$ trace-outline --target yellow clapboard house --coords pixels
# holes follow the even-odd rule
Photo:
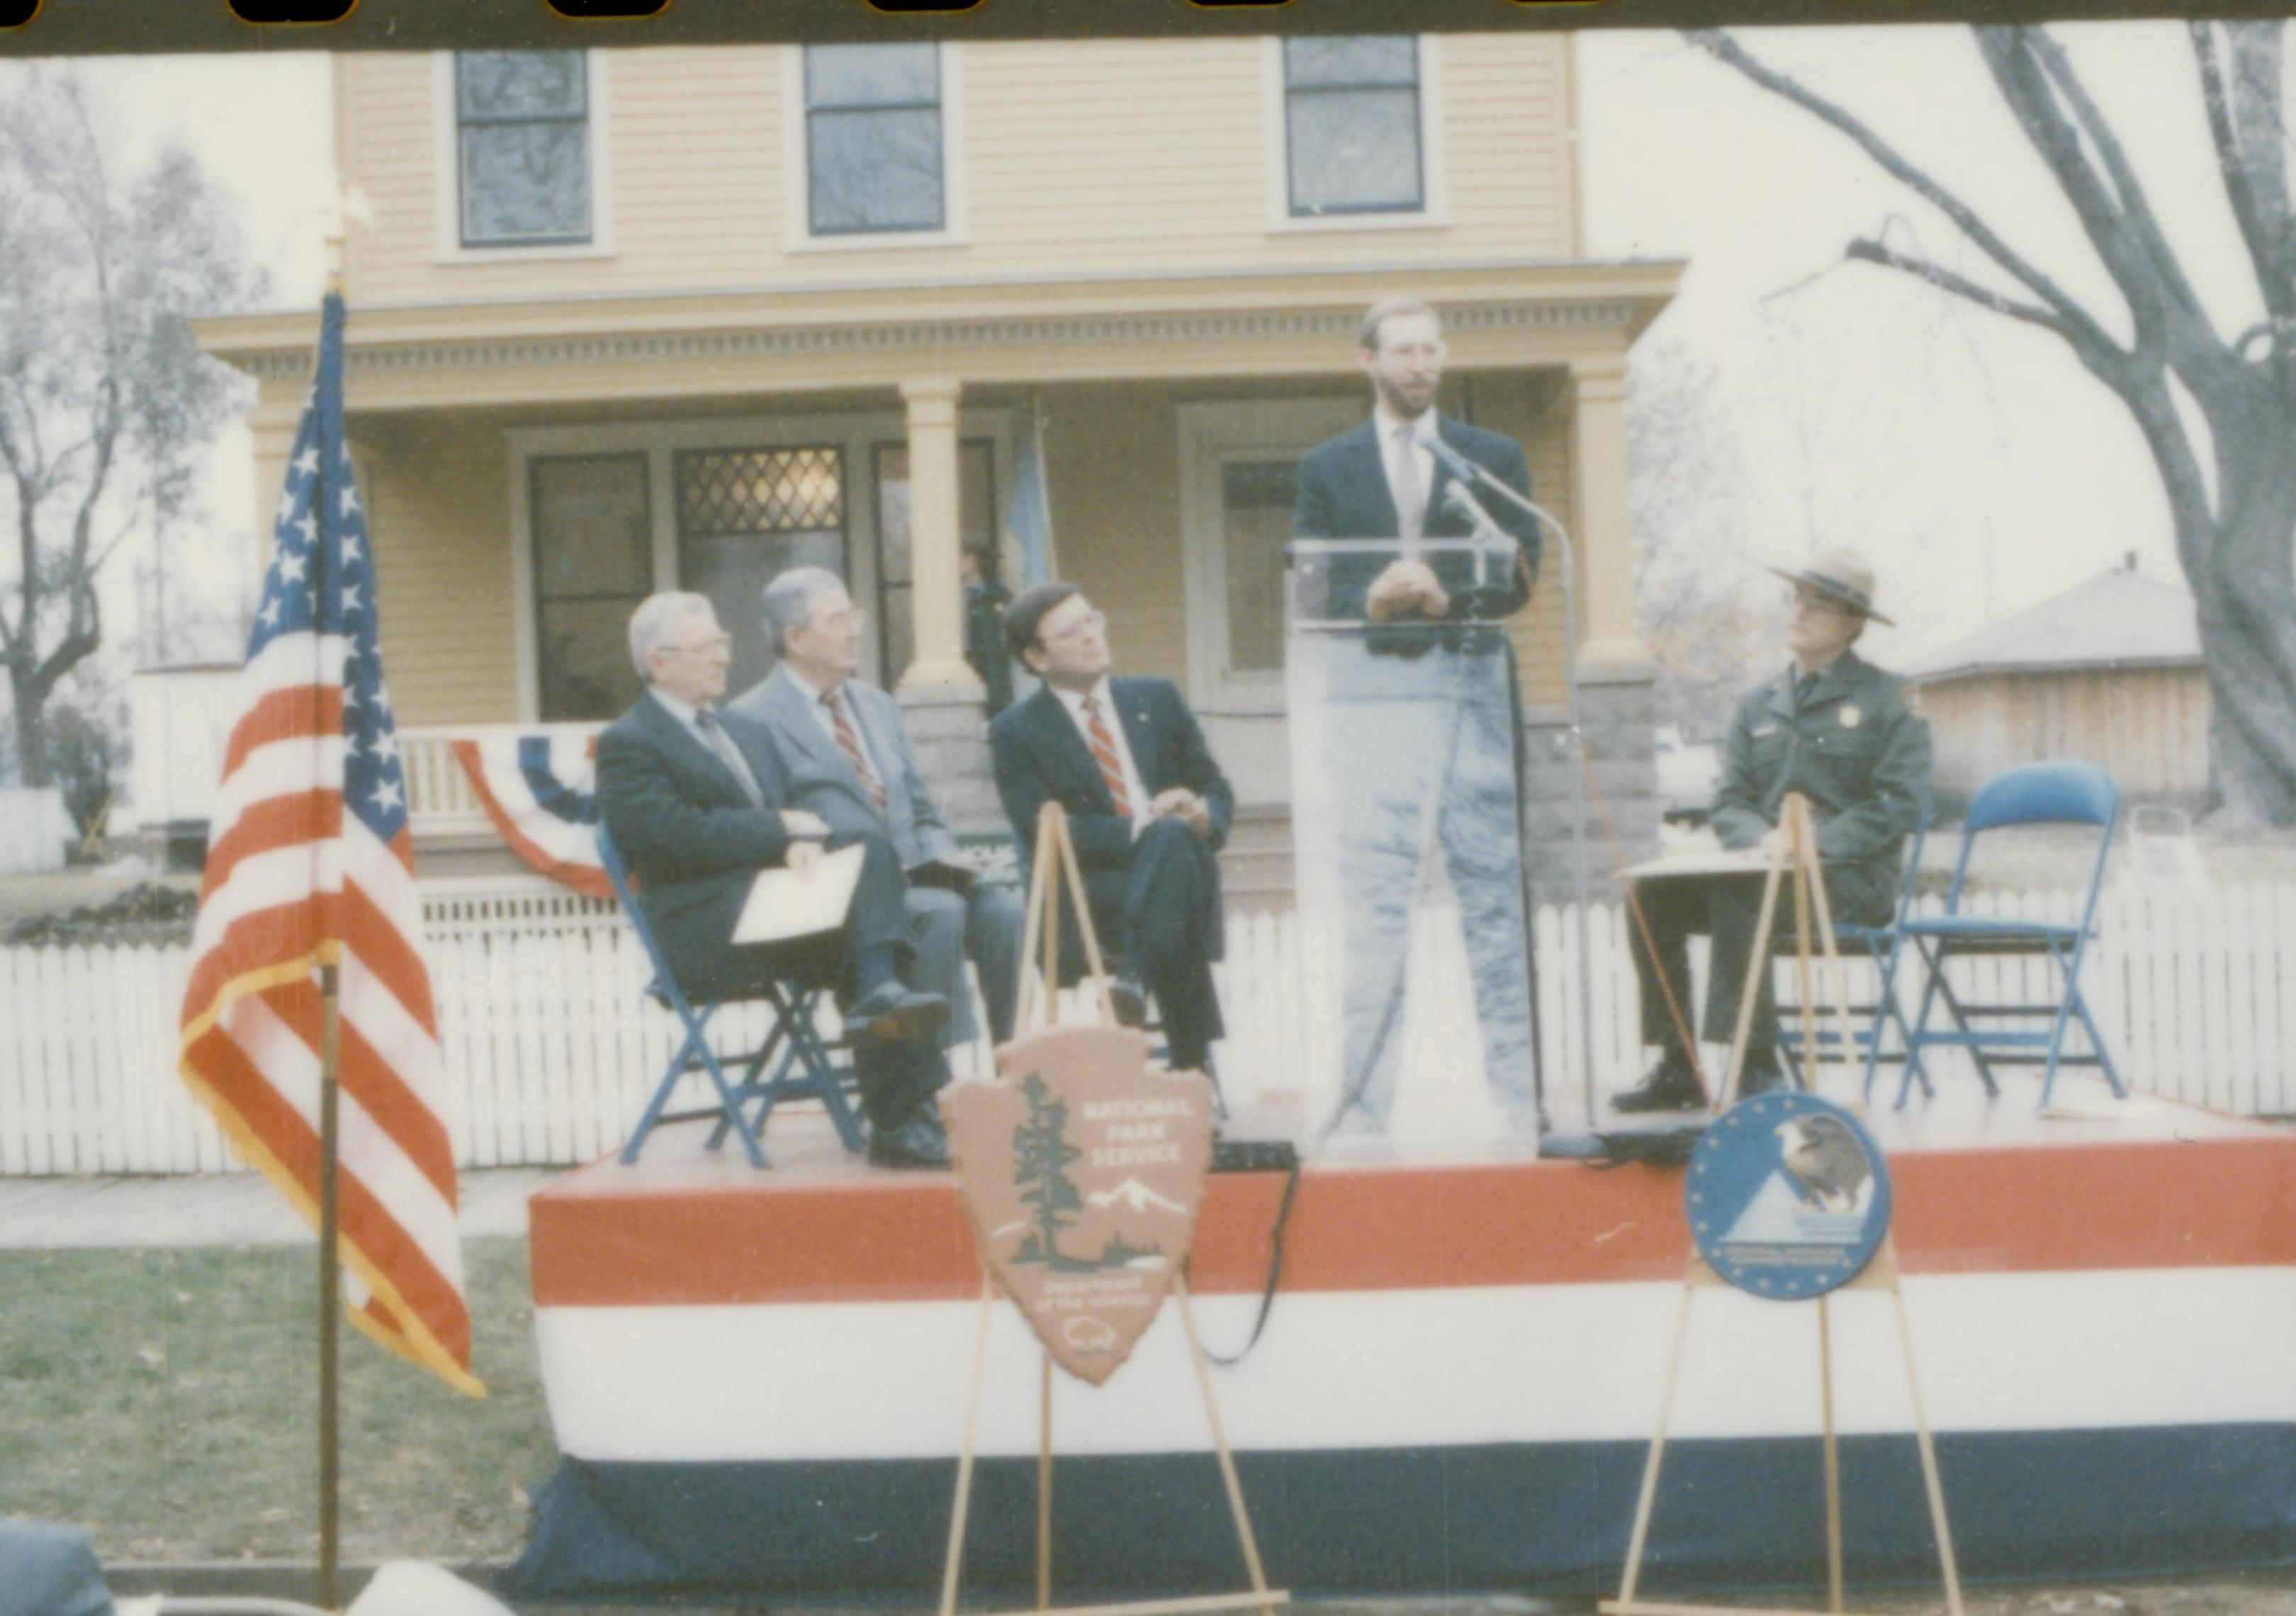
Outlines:
[[[1415,294],[1445,314],[1452,357],[1443,408],[1524,441],[1538,495],[1578,540],[1578,636],[1591,696],[1634,714],[1648,686],[1632,610],[1623,406],[1627,349],[1673,294],[1680,264],[1584,258],[1570,37],[1513,34],[998,42],[338,55],[332,70],[344,180],[371,198],[376,221],[348,242],[348,423],[373,524],[391,690],[413,767],[418,839],[435,851],[488,841],[445,746],[496,726],[597,725],[634,696],[622,626],[644,594],[672,586],[709,593],[738,639],[736,686],[763,671],[755,592],[782,565],[813,560],[840,570],[871,617],[870,672],[898,691],[960,818],[994,816],[977,776],[980,686],[961,656],[960,544],[1002,532],[1037,421],[1058,567],[1108,609],[1120,669],[1170,676],[1190,694],[1247,803],[1279,815],[1291,791],[1284,760],[1280,579],[1293,462],[1368,410],[1354,333],[1362,309],[1388,293]],[[204,347],[254,376],[258,487],[278,483],[308,378],[316,318],[302,310],[201,322]],[[1532,722],[1556,716],[1562,595],[1548,587],[1516,625]]]

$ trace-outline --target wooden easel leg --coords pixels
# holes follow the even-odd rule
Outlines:
[[[1885,1243],[1883,1250],[1890,1252],[1893,1278],[1890,1287],[1906,1373],[1919,1454],[1938,1546],[1949,1616],[1964,1616],[1962,1596],[1939,1468],[1918,1380],[1909,1325],[1900,1282],[1896,1279],[1893,1243]]]
[[[985,1275],[950,1531],[939,1616],[954,1616],[959,1583],[969,1505],[988,1334],[995,1294],[994,1278]]]
[[[1193,1325],[1189,1293],[1184,1278],[1175,1277],[1173,1292],[1196,1376],[1253,1592],[1265,1599],[1269,1590],[1233,1458],[1219,1416],[1207,1361]],[[1274,1616],[1274,1603],[1270,1600],[1261,1604],[1262,1616]]]
[[[1816,1300],[1821,1393],[1825,1524],[1829,1584],[1829,1611],[1838,1616],[1843,1610],[1843,1557],[1838,1439],[1835,1419],[1828,1299],[1821,1294]]]
[[[1051,1609],[1052,1566],[1052,1487],[1053,1472],[1052,1425],[1053,1361],[1048,1351],[1043,1355],[1040,1390],[1040,1446],[1037,1481],[1038,1502],[1037,1537],[1037,1610],[1044,1611]]]
[[[1749,967],[1734,1029],[1728,1064],[1713,1104],[1717,1112],[1726,1110],[1736,1096],[1742,1075],[1754,1007],[1765,972],[1769,969],[1768,950],[1779,884],[1786,864],[1782,860],[1772,864],[1767,873],[1752,945],[1749,954]]]
[[[1685,1278],[1679,1304],[1656,1423],[1632,1526],[1625,1571],[1618,1604],[1624,1606],[1634,1603],[1653,1508],[1674,1399],[1685,1349],[1687,1328],[1695,1286]]]
[[[1813,833],[1805,845],[1806,878],[1816,914],[1817,939],[1826,960],[1828,980],[1836,1021],[1836,1039],[1845,1081],[1850,1080],[1855,1046],[1844,968],[1835,935],[1830,905]],[[1806,1007],[1803,1019],[1807,1028],[1814,1024],[1814,1014]],[[1814,1061],[1806,1067],[1814,1078],[1816,1067]],[[1875,1033],[1878,1049],[1879,1027],[1877,1023]]]

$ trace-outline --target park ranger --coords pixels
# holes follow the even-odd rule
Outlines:
[[[1762,867],[1782,849],[1781,803],[1795,791],[1809,800],[1828,900],[1834,922],[1879,926],[1891,921],[1903,872],[1904,842],[1926,811],[1931,765],[1930,728],[1916,692],[1851,650],[1868,621],[1890,622],[1873,609],[1874,573],[1857,554],[1837,548],[1819,553],[1797,572],[1774,569],[1791,587],[1784,636],[1792,660],[1740,700],[1710,820],[1724,848],[1764,854],[1744,874],[1645,877],[1634,884],[1645,926],[1629,924],[1639,980],[1644,1042],[1660,1046],[1660,1057],[1639,1086],[1613,1096],[1613,1107],[1627,1112],[1697,1108],[1706,1102],[1683,1043],[1690,1013],[1686,938],[1702,931],[1714,939],[1703,1025],[1707,1041],[1726,1042],[1734,1030],[1759,904]],[[1775,1014],[1768,972],[1761,973],[1741,1093],[1779,1086]],[[1782,908],[1779,924],[1791,928],[1791,909]]]

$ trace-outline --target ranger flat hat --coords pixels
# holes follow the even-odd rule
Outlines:
[[[1856,553],[1841,547],[1816,553],[1799,571],[1775,567],[1767,569],[1791,583],[1810,588],[1864,617],[1893,628],[1895,622],[1873,608],[1874,573],[1870,566]]]

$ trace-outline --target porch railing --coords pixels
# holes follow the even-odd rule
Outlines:
[[[537,725],[409,726],[398,731],[401,761],[406,773],[410,827],[417,842],[492,834],[492,827],[464,769],[452,752],[453,742],[512,734],[560,734],[592,737],[605,726],[600,722]]]

